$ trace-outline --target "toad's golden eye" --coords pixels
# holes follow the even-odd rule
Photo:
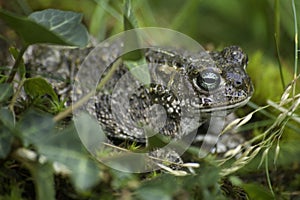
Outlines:
[[[196,82],[198,86],[199,87],[204,90],[207,91],[213,90],[217,88],[219,88],[218,87],[220,83],[221,79],[219,74],[211,70],[205,70],[201,72],[197,78]]]

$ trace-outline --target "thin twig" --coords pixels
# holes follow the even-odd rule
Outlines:
[[[160,158],[152,156],[151,157],[148,153],[147,156],[147,157],[152,160],[155,161],[164,163],[167,162],[169,164],[175,165],[183,167],[187,167],[198,168],[200,166],[199,163],[178,163],[167,160]],[[135,153],[127,149],[114,145],[109,143],[103,142],[103,146],[104,145],[108,147],[112,147],[111,148],[119,150],[123,152],[130,153],[130,152]]]
[[[105,77],[101,80],[99,84],[97,85],[96,90],[93,90],[87,94],[82,98],[71,106],[69,107],[65,110],[57,114],[53,119],[55,122],[59,121],[63,119],[73,112],[75,110],[82,106],[85,103],[97,92],[107,83],[114,73],[117,68],[121,63],[121,59],[118,59],[112,66],[111,68]]]
[[[21,49],[15,62],[12,68],[8,78],[7,81],[7,83],[11,83],[14,79],[15,75],[22,60],[22,58],[24,54],[28,47],[28,45],[24,45]]]
[[[23,86],[26,79],[24,76],[21,81],[19,83],[15,93],[14,94],[10,102],[9,107],[9,108],[12,112],[13,114],[14,112],[14,106],[21,91]]]
[[[279,0],[275,0],[274,7],[275,12],[274,21],[275,32],[274,35],[276,50],[278,63],[279,71],[281,79],[281,83],[284,91],[285,87],[285,83],[283,75],[281,60],[280,51],[280,13]]]

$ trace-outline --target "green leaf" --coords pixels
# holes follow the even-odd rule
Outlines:
[[[77,135],[75,127],[72,124],[71,126],[59,133],[55,134],[50,137],[44,139],[44,140],[37,144],[39,152],[45,156],[53,162],[55,161],[60,163],[64,165],[71,170],[71,177],[77,189],[83,190],[87,190],[96,183],[99,179],[98,173],[99,173],[98,169],[94,162],[90,160],[89,155],[85,152]]]
[[[219,173],[219,169],[211,165],[207,165],[203,163],[204,165],[199,168],[195,170],[195,174],[193,175],[178,177],[168,174],[164,174],[143,182],[139,188],[135,191],[135,195],[140,199],[174,199],[171,197],[177,196],[181,193],[189,194],[189,199],[224,199],[224,196],[222,194],[218,185],[218,181],[220,180]]]
[[[10,110],[3,108],[1,108],[0,111],[0,159],[2,159],[6,157],[9,153],[11,149],[11,147],[13,140],[13,136],[11,132],[12,127],[13,129],[14,123],[14,117]]]
[[[125,66],[129,69],[131,74],[139,81],[145,85],[149,85],[151,82],[150,72],[148,66],[148,65],[145,60],[146,59],[142,59],[138,61],[124,61]]]
[[[37,144],[37,145],[45,140],[46,140],[54,134],[54,130],[55,124],[51,116],[45,113],[38,112],[31,110],[30,110],[22,116],[20,121],[18,122],[17,127],[19,131],[20,129],[21,136],[25,143],[25,146],[28,146],[30,144]]]
[[[248,184],[244,184],[243,187],[249,196],[250,199],[261,200],[269,200],[274,199],[273,195],[265,188],[260,185],[259,185],[255,183],[250,183]]]
[[[13,88],[11,84],[6,83],[2,83],[1,85],[0,83],[0,103],[4,102],[10,98],[13,94]]]
[[[124,21],[124,30],[128,30],[133,29],[138,27],[138,24],[131,5],[131,0],[125,0],[124,3],[124,13],[123,17]]]
[[[123,55],[122,56],[122,60],[123,58],[125,64],[128,68],[134,77],[142,83],[146,85],[150,84],[150,73],[148,67],[144,58],[142,50],[140,49],[139,38],[135,31],[131,30],[130,32],[125,32],[124,48],[124,52],[129,52]],[[123,13],[124,29],[125,31],[131,29],[138,28],[138,24],[131,5],[131,0],[125,0],[124,3],[124,15]]]
[[[146,131],[146,135],[148,135],[147,140],[147,145],[146,149],[147,151],[151,151],[162,148],[168,145],[171,141],[171,139],[166,136],[164,136],[160,134],[156,134],[156,132],[155,132],[149,128],[143,129]]]
[[[137,193],[140,199],[145,200],[151,200],[156,199],[165,200],[169,200],[173,199],[172,196],[165,191],[157,188],[149,188],[147,189],[142,189],[138,190],[138,193]]]
[[[135,183],[137,187],[140,183],[136,174],[132,173],[125,172],[113,169],[112,167],[110,170],[111,177],[112,175],[112,180],[111,185],[112,189],[116,190],[120,190],[126,187],[128,187],[129,184]]]
[[[105,25],[107,21],[107,18],[106,11],[103,7],[99,5],[100,3],[101,2],[97,3],[93,14],[90,21],[89,30],[90,34],[96,37],[98,41],[102,41],[105,39],[105,35],[107,31],[106,29],[107,29]],[[101,3],[107,6],[109,1],[110,0],[102,0]]]
[[[26,69],[25,66],[24,61],[22,58],[18,67],[19,72],[21,77],[24,78],[26,73]],[[20,53],[18,49],[14,47],[11,47],[9,50],[10,52],[13,56],[16,61],[18,58],[19,53]]]
[[[88,114],[83,112],[77,115],[73,119],[75,123],[77,132],[83,145],[91,152],[96,154],[99,149],[100,145],[102,145],[102,143],[106,141],[106,137],[104,132],[100,126],[98,121],[94,119]]]
[[[5,126],[11,129],[14,128],[15,120],[14,115],[9,109],[5,108],[1,108],[0,111],[0,123],[2,122]]]
[[[83,47],[87,45],[88,39],[88,35],[86,30],[84,26],[80,23],[82,15],[77,13],[67,11],[63,11],[51,9],[35,12],[28,17],[19,16],[13,13],[0,9],[0,18],[4,20],[7,24],[17,32],[27,45],[39,43],[49,43],[63,45],[74,45]]]
[[[172,199],[172,196],[176,194],[181,186],[182,186],[182,179],[168,174],[164,174],[164,175],[157,177],[157,178],[146,181],[139,187],[135,193],[139,198],[144,200],[157,199],[163,199],[167,200]]]
[[[44,79],[40,77],[34,77],[36,78],[31,78],[27,79],[24,83],[24,89],[27,95],[28,95],[34,98],[43,96],[44,95],[50,95],[54,101],[58,102],[58,98],[54,90],[50,84]]]
[[[98,173],[98,169],[94,162],[91,160],[89,156],[84,149],[78,136],[75,128],[73,124],[66,128],[61,131],[57,132],[54,130],[55,126],[54,122],[51,117],[47,115],[42,113],[38,113],[34,111],[30,111],[25,114],[19,122],[18,127],[22,132],[23,137],[26,138],[27,142],[33,145],[37,148],[39,154],[44,155],[49,161],[53,162],[57,162],[62,164],[72,171],[70,175],[77,189],[85,190],[89,188],[95,184],[99,179]]]
[[[127,60],[136,61],[140,60],[143,56],[142,52],[139,47],[139,38],[135,31],[131,31],[126,33],[125,34],[124,46],[125,50],[123,51],[127,52],[127,48],[128,50],[137,49],[135,50],[130,52],[122,56],[123,60]],[[124,15],[123,13],[124,29],[125,31],[136,28],[138,28],[138,24],[133,12],[133,10],[131,4],[131,0],[125,0],[124,5]]]
[[[42,199],[45,200],[55,200],[54,175],[54,171],[52,165],[49,163],[41,164],[37,162],[35,163],[26,163],[26,164],[30,171],[33,177],[37,197],[35,198],[40,200]]]
[[[88,34],[86,29],[81,23],[82,18],[82,14],[77,13],[69,11],[64,11],[52,9],[48,9],[46,10],[40,11],[30,14],[28,18],[45,27],[50,31],[56,34],[61,37],[65,41],[70,44],[74,44],[74,45],[83,47],[87,45],[88,39]]]

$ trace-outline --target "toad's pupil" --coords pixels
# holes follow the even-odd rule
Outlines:
[[[198,76],[197,81],[199,87],[207,91],[216,89],[219,86],[220,82],[220,76],[216,72],[208,71],[204,71]]]

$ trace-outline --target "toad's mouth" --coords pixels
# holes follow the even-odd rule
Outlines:
[[[205,107],[200,108],[200,112],[203,113],[213,113],[217,112],[226,111],[231,112],[233,110],[243,106],[246,105],[249,100],[250,100],[251,96],[249,96],[243,100],[239,101],[229,104],[222,104],[218,106],[217,105],[213,105]]]

